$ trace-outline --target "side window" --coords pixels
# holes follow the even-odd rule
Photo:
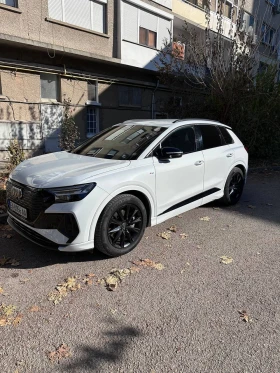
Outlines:
[[[175,132],[174,132],[163,141],[161,145],[163,147],[173,147],[177,148],[185,153],[190,153],[196,151],[196,147],[195,134],[194,129],[191,127],[187,127],[176,130]]]
[[[234,142],[230,134],[226,128],[224,127],[219,127],[220,130],[224,139],[226,144],[233,144]]]
[[[221,135],[217,127],[212,125],[199,125],[199,128],[201,132],[202,136],[203,144],[203,148],[204,150],[213,148],[218,147],[223,145],[223,141],[222,140]]]

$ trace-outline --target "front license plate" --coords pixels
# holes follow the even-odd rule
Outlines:
[[[27,219],[27,209],[26,209],[15,203],[11,201],[9,201],[9,205],[10,209],[11,210],[23,217]]]

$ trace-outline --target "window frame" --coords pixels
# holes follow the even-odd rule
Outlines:
[[[40,95],[41,101],[46,102],[61,102],[61,79],[60,75],[56,74],[49,73],[47,72],[43,72],[45,73],[40,73]],[[42,76],[43,74],[53,76],[57,77],[56,78],[56,98],[50,98],[42,97]]]
[[[118,85],[118,106],[121,107],[139,108],[141,109],[142,107],[142,89],[141,87],[137,87],[126,85]],[[121,91],[124,87],[133,89],[129,97],[132,98],[132,103],[128,102],[127,104],[121,102]],[[139,89],[140,95],[140,100],[139,104],[135,103],[133,103],[134,95],[133,90],[135,89]]]
[[[86,108],[87,112],[86,113],[87,117],[86,122],[86,136],[87,138],[91,138],[95,136],[99,133],[99,111],[97,107],[92,105],[87,105]],[[94,110],[95,112],[94,116],[95,116],[96,133],[92,132],[89,131],[89,112],[90,110]],[[93,127],[94,129],[94,126]]]
[[[11,5],[4,3],[6,2],[2,3],[1,1],[0,5],[2,5],[12,8],[17,8],[18,9],[19,8],[18,4],[18,0],[13,0],[15,5]],[[3,0],[5,1],[7,0]]]
[[[271,47],[274,47],[275,38],[276,34],[276,30],[272,27],[270,27],[267,23],[263,22],[261,28],[261,43]],[[271,30],[273,33],[272,37],[270,37]],[[266,40],[267,36],[269,40],[268,41]],[[264,28],[264,32],[263,30]]]
[[[205,151],[218,148],[222,146],[223,146],[227,145],[218,126],[214,124],[200,123],[202,124],[196,124],[195,127],[196,127],[199,138],[200,149],[201,151]],[[201,129],[201,126],[213,127],[216,128],[218,134],[221,141],[221,145],[205,149],[204,146],[203,137]]]
[[[139,45],[154,49],[157,49],[157,32],[147,29],[143,27],[139,26],[139,37],[138,42],[139,40]],[[153,46],[149,45],[149,33],[151,33],[155,34],[155,45]],[[141,29],[144,30],[145,30],[145,43],[141,43],[140,41]]]

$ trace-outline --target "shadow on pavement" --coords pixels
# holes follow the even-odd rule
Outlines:
[[[80,355],[76,361],[70,363],[62,367],[68,372],[74,372],[95,371],[100,369],[105,365],[112,363],[115,363],[122,360],[125,350],[132,347],[133,341],[136,337],[141,337],[141,332],[137,329],[133,327],[122,325],[115,319],[110,318],[105,321],[111,325],[109,330],[102,332],[102,345],[99,340],[96,342],[99,346],[82,345],[77,347],[76,354]]]

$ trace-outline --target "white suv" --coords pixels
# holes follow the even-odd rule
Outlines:
[[[248,163],[248,155],[242,143],[229,127],[217,122],[197,119],[170,120],[131,120],[105,130],[76,148],[73,152],[61,152],[44,155],[24,161],[13,171],[7,184],[8,221],[11,227],[27,238],[41,245],[63,251],[80,251],[95,248],[110,256],[116,256],[124,254],[136,247],[143,235],[146,227],[156,225],[170,218],[216,199],[222,199],[226,205],[234,204],[240,199],[246,179]]]

